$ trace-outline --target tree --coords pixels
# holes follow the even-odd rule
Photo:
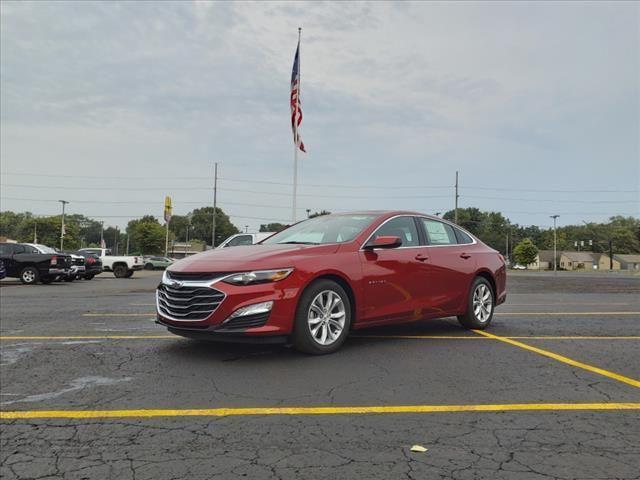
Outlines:
[[[513,251],[513,256],[516,263],[522,265],[528,265],[535,262],[538,252],[538,250],[534,243],[528,238],[524,238],[521,242],[517,244]]]
[[[212,226],[213,207],[202,207],[204,208],[194,209],[191,214],[192,234],[189,236],[200,240],[207,244],[211,242]],[[216,222],[215,245],[219,245],[223,240],[232,235],[241,231],[233,224],[228,216],[223,212],[221,208],[216,207]]]
[[[269,223],[267,224],[261,224],[260,227],[259,232],[278,232],[288,227],[289,226],[281,223]]]
[[[310,214],[308,218],[314,218],[320,216],[328,215],[332,213],[331,212],[323,209],[319,212],[315,212],[311,214]]]
[[[135,251],[144,254],[157,254],[164,251],[165,243],[165,229],[154,216],[146,215],[140,219],[129,221],[127,228],[127,232],[129,235],[130,251]]]
[[[188,216],[184,215],[173,215],[169,224],[170,235],[177,241],[186,241],[186,231],[189,224],[189,220]]]

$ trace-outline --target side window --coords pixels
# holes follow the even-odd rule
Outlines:
[[[26,253],[40,253],[40,251],[34,247],[30,246],[24,246]]]
[[[21,253],[25,253],[26,251],[26,249],[24,245],[16,244],[17,245],[13,245],[13,253],[16,254]]]
[[[253,237],[250,235],[239,235],[231,240],[226,246],[228,247],[244,245],[252,245],[253,243]]]
[[[454,228],[458,243],[461,244],[469,244],[473,243],[473,239],[467,234],[463,231],[457,228]]]
[[[7,256],[11,255],[13,253],[13,249],[11,244],[5,244],[7,243],[3,244],[0,244],[0,255]]]
[[[372,240],[378,236],[396,236],[400,238],[402,242],[402,247],[415,246],[419,246],[419,241],[418,234],[413,217],[404,216],[402,217],[398,217],[388,221],[378,229],[372,237]]]
[[[458,244],[456,235],[452,227],[449,225],[438,221],[425,218],[421,218],[427,237],[428,245],[449,245]]]

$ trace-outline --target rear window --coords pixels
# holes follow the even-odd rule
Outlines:
[[[461,230],[457,228],[455,228],[455,233],[459,244],[469,244],[473,243],[473,240],[468,234]]]

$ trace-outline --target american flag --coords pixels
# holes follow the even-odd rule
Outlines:
[[[294,143],[301,151],[306,152],[304,144],[298,131],[302,121],[303,115],[302,115],[300,95],[300,59],[299,57],[300,43],[299,39],[294,59],[291,81],[291,93],[290,97],[291,115],[291,119]]]

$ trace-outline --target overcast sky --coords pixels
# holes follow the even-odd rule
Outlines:
[[[390,209],[403,208],[432,213],[452,209],[455,171],[460,170],[460,206],[501,210],[516,223],[549,226],[551,214],[560,214],[559,224],[602,220],[613,214],[640,215],[640,102],[640,11],[638,2],[562,3],[359,3],[53,2],[1,2],[1,134],[2,208],[48,215],[60,212],[59,198],[69,200],[68,212],[88,214],[122,226],[132,217],[150,213],[161,216],[164,194],[172,195],[177,215],[212,202],[213,161],[220,162],[219,204],[238,226],[256,229],[260,223],[290,219],[293,149],[288,102],[290,77],[298,26],[303,27],[301,48],[303,128],[301,134],[309,152],[300,156],[299,218],[311,210]]]

